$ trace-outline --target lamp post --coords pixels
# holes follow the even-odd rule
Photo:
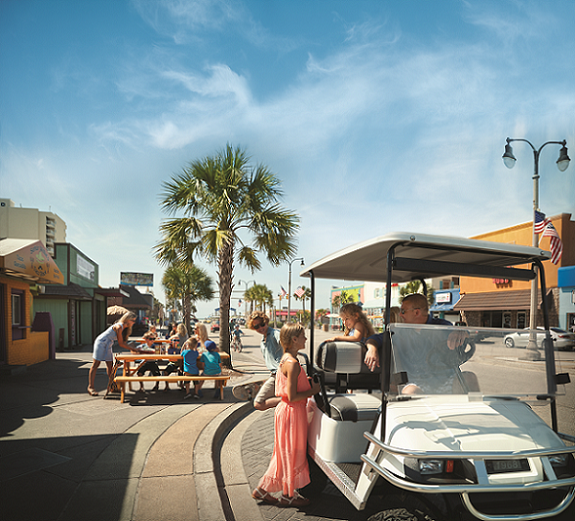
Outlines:
[[[286,322],[291,322],[291,279],[292,267],[292,263],[296,261],[301,261],[301,266],[305,265],[304,259],[302,258],[297,258],[290,261],[289,264],[288,290],[288,314]]]
[[[533,149],[534,160],[533,189],[533,221],[532,244],[534,247],[538,247],[539,243],[537,235],[535,231],[535,211],[539,210],[539,159],[541,151],[546,145],[553,144],[562,145],[557,163],[558,169],[562,172],[568,168],[570,160],[565,140],[561,141],[550,141],[546,142],[537,149],[527,139],[516,139],[506,138],[507,143],[505,147],[505,151],[502,157],[506,167],[510,169],[514,167],[516,160],[510,143],[516,141],[525,142]],[[532,281],[531,289],[530,312],[530,319],[529,326],[531,331],[525,358],[533,360],[538,360],[542,358],[537,348],[536,337],[535,331],[536,327],[537,297],[537,276]]]
[[[243,284],[245,285],[244,294],[244,303],[246,302],[245,295],[246,292],[250,283],[256,284],[256,282],[257,281],[253,280],[247,282],[240,280],[239,279],[238,284]],[[248,319],[247,318],[247,303],[245,308],[244,314],[244,318]]]

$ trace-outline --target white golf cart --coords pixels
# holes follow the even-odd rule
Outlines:
[[[323,472],[359,510],[363,510],[375,486],[381,501],[381,512],[369,518],[374,521],[404,519],[512,521],[571,516],[575,489],[575,436],[558,433],[555,396],[570,377],[565,373],[557,373],[545,298],[543,304],[546,338],[541,361],[530,361],[511,356],[503,338],[514,330],[472,327],[390,324],[391,284],[446,275],[460,275],[530,281],[540,273],[540,289],[546,295],[543,261],[550,259],[550,254],[537,248],[460,238],[396,232],[353,246],[318,261],[300,274],[311,278],[312,316],[315,308],[315,282],[317,278],[356,281],[379,281],[387,284],[385,322],[380,359],[382,369],[373,373],[364,365],[365,345],[353,342],[322,343],[314,352],[313,328],[310,341],[314,375],[320,379],[322,390],[309,404],[310,426],[308,440],[312,479],[308,495]]]

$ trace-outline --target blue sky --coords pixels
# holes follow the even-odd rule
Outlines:
[[[264,163],[283,181],[283,204],[301,215],[298,254],[309,264],[341,248],[394,230],[469,236],[531,220],[533,155],[527,144],[515,143],[516,167],[509,171],[501,161],[506,137],[525,138],[538,147],[546,141],[567,139],[571,157],[575,156],[575,9],[573,1],[449,0],[436,1],[300,0],[193,1],[111,0],[1,0],[0,5],[0,193],[20,205],[54,212],[67,222],[67,240],[100,265],[100,285],[117,286],[121,270],[155,273],[155,294],[163,298],[160,282],[163,271],[150,254],[159,237],[161,185],[193,160],[214,154],[228,143],[245,148],[255,163]],[[560,147],[549,144],[540,155],[540,208],[548,215],[575,213],[575,164],[562,174],[555,166]],[[288,282],[288,266],[266,267],[255,275],[237,267],[236,279],[267,284],[276,295]],[[299,278],[299,262],[293,265],[292,288],[308,281]],[[217,303],[200,304],[200,317],[211,313]],[[199,261],[215,279],[216,267]],[[328,305],[327,290],[318,305]]]

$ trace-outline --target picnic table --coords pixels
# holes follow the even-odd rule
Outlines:
[[[227,375],[213,376],[206,375],[190,376],[173,375],[153,376],[143,376],[133,375],[137,371],[137,367],[132,368],[131,363],[137,361],[142,362],[152,360],[181,361],[183,357],[181,354],[152,353],[148,354],[117,354],[115,357],[116,361],[110,379],[107,395],[108,395],[112,383],[118,385],[121,393],[121,402],[124,403],[125,393],[125,385],[127,382],[131,391],[131,382],[139,382],[150,381],[157,382],[161,381],[168,382],[194,381],[203,380],[213,380],[220,389],[220,396],[223,400],[223,388],[229,378]],[[120,365],[122,365],[122,376],[116,376],[116,372]],[[221,351],[220,356],[223,359],[229,358],[229,354]]]

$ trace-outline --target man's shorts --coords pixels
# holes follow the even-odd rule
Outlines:
[[[267,399],[275,397],[275,374],[267,379],[263,384],[258,393],[254,399],[254,403],[264,403]]]

